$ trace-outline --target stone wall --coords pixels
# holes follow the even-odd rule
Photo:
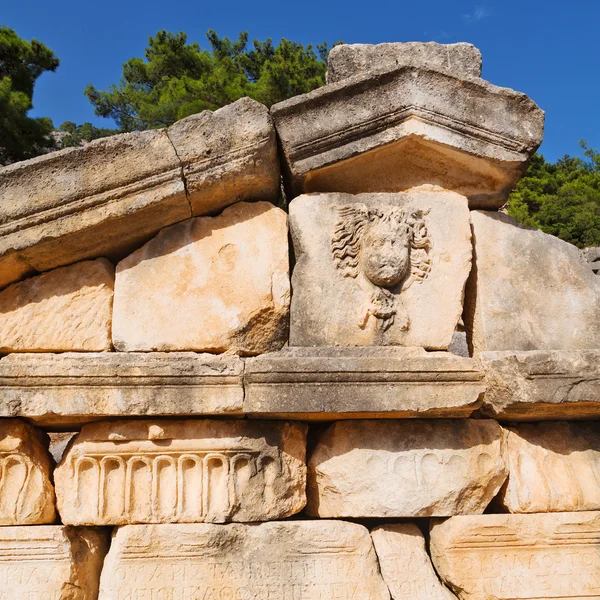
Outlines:
[[[600,598],[600,279],[576,248],[539,231],[526,229],[499,211],[542,139],[544,113],[525,95],[482,81],[480,51],[467,44],[387,44],[336,47],[331,53],[327,86],[268,109],[249,99],[186,118],[165,130],[122,135],[0,169],[0,600],[523,600]]]

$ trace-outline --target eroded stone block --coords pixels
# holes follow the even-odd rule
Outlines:
[[[197,216],[214,212],[236,202],[250,200],[263,200],[275,202],[279,195],[280,175],[275,131],[268,109],[263,105],[249,98],[244,98],[213,112],[207,110],[181,120],[169,128],[168,134],[175,147],[182,166],[193,214]]]
[[[279,349],[287,339],[290,294],[288,249],[287,216],[282,210],[266,202],[239,203],[226,209],[217,217],[196,218],[163,230],[152,240],[117,265],[113,320],[113,344],[118,351],[165,351],[188,350],[218,352],[230,350],[243,354],[254,354]]]
[[[12,285],[0,292],[0,352],[65,351],[105,351],[111,349],[111,329],[114,282],[114,266],[104,258],[59,268]]]
[[[389,524],[378,527],[371,531],[371,535],[382,575],[391,593],[392,600],[456,600],[455,596],[441,583],[436,574],[426,550],[424,536],[418,526],[412,523]]]
[[[55,518],[55,494],[51,479],[52,466],[48,446],[48,439],[43,433],[21,421],[3,418],[0,422],[0,525],[33,525],[53,523]]]
[[[447,516],[457,514],[482,513],[501,487],[507,476],[503,432],[496,422],[489,420],[424,420],[404,421],[339,421],[330,426],[318,441],[308,465],[307,512],[312,515],[322,517],[408,517]]]
[[[171,416],[242,415],[244,394],[242,385],[243,363],[239,357],[177,352],[158,353],[108,353],[12,354],[0,359],[0,417],[24,417],[46,427],[74,428],[83,423],[114,417],[147,416]]]
[[[509,476],[501,495],[502,504],[512,513],[527,513],[569,511],[588,511],[600,509],[600,423],[549,422],[534,424],[522,424],[508,429],[507,457],[509,468]]]
[[[41,526],[37,527],[0,527],[0,597],[12,600],[97,600],[101,570],[104,558],[108,549],[108,535],[100,530],[54,526]]]
[[[471,266],[469,213],[466,199],[456,194],[428,186],[408,193],[398,194],[313,194],[295,198],[290,204],[290,226],[296,261],[292,277],[293,294],[291,307],[290,346],[337,346],[386,345],[421,346],[430,349],[447,349],[461,314],[464,288]]]
[[[245,392],[244,412],[252,416],[308,419],[438,417],[467,417],[480,406],[485,384],[478,362],[442,352],[427,352],[422,348],[379,347],[369,346],[352,348],[330,347],[289,347],[277,352],[246,360],[244,379]]]
[[[484,396],[482,411],[487,415],[503,420],[522,421],[529,420],[596,419],[600,417],[600,350],[576,350],[574,351],[484,352],[479,355],[486,377],[487,390]]]
[[[306,460],[306,426],[301,424],[206,420],[190,421],[157,421],[108,422],[86,425],[68,449],[55,473],[58,507],[62,522],[71,525],[100,525],[138,523],[261,521],[286,517],[299,512],[305,505]]]
[[[600,555],[597,550],[600,533],[600,512],[576,512],[527,515],[503,515],[457,516],[440,523],[434,523],[431,529],[430,548],[433,562],[439,575],[461,600],[515,599],[532,600],[561,598],[567,600],[594,599],[600,597]]]
[[[284,174],[292,196],[307,192],[397,192],[425,184],[435,184],[468,197],[471,208],[498,208],[503,205],[542,140],[544,114],[527,96],[509,89],[496,87],[481,79],[412,66],[401,66],[393,70],[359,74],[274,105],[271,111],[280,140],[285,162]]]
[[[469,282],[465,301],[466,327],[470,346],[474,354],[484,351],[574,350],[600,348],[600,280],[582,260],[580,250],[574,246],[536,229],[526,228],[505,214],[475,211],[471,213],[474,248],[474,267]]]
[[[368,531],[362,525],[333,521],[296,521],[248,525],[240,524],[218,525],[205,524],[185,525],[136,525],[119,528],[116,532],[103,570],[99,600],[140,598],[142,593],[151,598],[203,598],[259,599],[346,600],[389,600],[389,593],[381,577]]]

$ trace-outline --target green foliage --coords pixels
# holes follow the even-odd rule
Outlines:
[[[120,83],[102,91],[89,84],[84,92],[94,106],[97,115],[113,118],[122,132],[167,126],[182,118],[206,109],[214,110],[247,95],[268,106],[298,94],[305,93],[324,84],[328,51],[327,44],[318,45],[316,53],[311,44],[306,46],[283,39],[276,47],[270,38],[263,42],[256,40],[248,50],[248,34],[244,31],[235,42],[226,37],[220,38],[212,29],[206,34],[212,50],[203,50],[196,42],[188,43],[186,34],[182,32],[177,34],[161,31],[149,39],[144,58],[133,58],[124,64]]]
[[[32,100],[35,83],[39,76],[46,71],[55,71],[59,64],[59,60],[50,49],[37,40],[27,41],[19,37],[15,31],[3,25],[0,29],[0,164],[7,164],[35,156],[53,144],[50,134],[53,128],[51,120],[47,118],[31,118],[26,115],[32,107]]]
[[[77,125],[73,122],[67,121],[60,126],[60,131],[65,132],[60,141],[60,147],[62,148],[82,146],[84,142],[90,142],[93,140],[113,135],[119,132],[115,129],[101,128],[96,127],[88,122],[81,125]]]
[[[600,245],[600,153],[589,147],[586,142],[581,140],[580,144],[584,152],[585,159],[566,155],[555,163],[547,162],[542,155],[535,155],[526,173],[510,196],[508,204],[508,212],[523,224],[539,228],[545,232],[556,236],[581,248]]]

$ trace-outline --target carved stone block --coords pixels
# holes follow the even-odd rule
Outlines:
[[[307,513],[321,517],[409,517],[448,516],[457,514],[482,513],[505,481],[507,474],[503,432],[496,422],[489,420],[417,420],[407,421],[339,421],[328,428],[318,441],[308,464]]]
[[[392,600],[456,600],[455,596],[441,583],[436,574],[426,550],[425,540],[422,531],[413,523],[403,523],[401,524],[389,524],[378,527],[371,531],[371,535],[379,563],[382,575],[391,593]]]
[[[106,351],[112,348],[111,333],[114,280],[114,266],[104,258],[59,268],[12,285],[0,292],[0,352],[63,351]]]
[[[280,140],[285,164],[284,172],[292,196],[309,192],[397,192],[425,184],[435,184],[468,197],[471,208],[493,209],[502,206],[542,140],[544,114],[527,96],[509,89],[496,87],[481,79],[412,66],[398,66],[394,70],[361,73],[273,106],[271,111]]]
[[[330,521],[292,521],[250,525],[240,524],[218,525],[205,524],[183,525],[135,525],[119,528],[116,533],[102,573],[99,600],[151,599],[188,600],[194,599],[268,600],[389,600],[389,593],[380,575],[374,550],[367,530],[359,524]]]
[[[597,599],[600,595],[600,555],[597,550],[600,539],[600,512],[577,512],[527,515],[503,515],[457,516],[431,526],[430,547],[433,562],[439,575],[461,600],[516,599],[528,600],[553,599],[570,600]]]
[[[575,351],[484,352],[479,355],[486,376],[487,390],[484,396],[482,410],[486,415],[503,420],[518,421],[530,420],[595,419],[600,418],[600,350],[573,350]]]
[[[306,455],[306,426],[301,424],[201,420],[197,421],[122,421],[86,425],[68,449],[55,473],[58,507],[63,523],[74,525],[108,525],[138,523],[261,521],[286,517],[299,512],[305,505]]]
[[[485,384],[478,362],[446,353],[427,352],[421,348],[379,347],[370,346],[353,348],[329,347],[292,347],[246,360],[244,379],[245,392],[244,412],[253,416],[307,419],[436,417],[467,417],[480,406]]]
[[[40,526],[36,527],[0,527],[0,598],[8,600],[97,600],[102,564],[108,548],[108,535],[100,530],[54,526]]]
[[[151,241],[118,264],[116,274],[113,321],[113,344],[118,351],[169,351],[186,350],[220,352],[230,350],[243,354],[255,354],[281,348],[287,339],[290,295],[287,216],[282,210],[266,202],[234,204],[217,217],[196,218],[163,230]]]
[[[22,421],[4,418],[0,423],[0,526],[9,525],[33,525],[54,523],[55,517],[55,495],[51,479],[52,465],[48,448],[49,442],[46,435]]]
[[[487,351],[573,350],[600,348],[600,280],[581,258],[580,250],[572,245],[537,229],[526,228],[505,214],[474,211],[471,215],[475,258],[465,300],[465,325],[473,355]]]
[[[114,417],[152,416],[172,416],[243,415],[242,360],[235,356],[216,356],[207,354],[173,353],[108,353],[12,354],[0,359],[0,417],[24,417],[46,427],[72,428],[84,423]]]
[[[293,294],[291,307],[290,346],[346,346],[379,345],[421,346],[430,349],[447,349],[460,316],[465,283],[471,267],[471,253],[469,215],[466,199],[456,194],[430,187],[401,194],[313,194],[295,198],[290,204],[290,226],[296,262],[292,277]]]
[[[512,513],[525,513],[600,510],[600,423],[550,422],[534,424],[522,424],[508,429],[507,459],[509,466],[509,476],[501,495],[501,503]]]

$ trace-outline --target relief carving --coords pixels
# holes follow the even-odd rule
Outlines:
[[[365,302],[358,323],[361,329],[365,328],[372,317],[376,320],[376,326],[379,331],[385,331],[395,323],[402,331],[410,328],[410,318],[402,302],[400,294],[414,283],[422,283],[428,276],[431,269],[431,241],[428,234],[425,218],[429,211],[421,210],[410,212],[397,207],[381,208],[368,208],[364,203],[337,207],[338,215],[331,242],[333,260],[344,276],[354,278],[365,294]]]

